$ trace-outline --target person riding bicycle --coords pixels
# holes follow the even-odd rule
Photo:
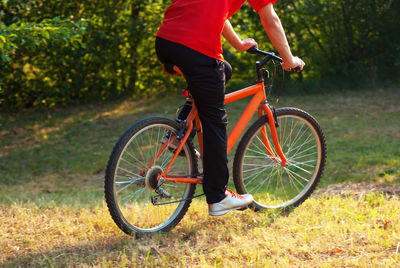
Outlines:
[[[257,46],[257,42],[250,38],[241,40],[233,29],[228,19],[239,9],[246,0],[227,0],[223,1],[207,0],[174,0],[165,12],[163,22],[158,31],[156,39],[156,50],[159,60],[165,64],[173,64],[180,68],[186,79],[188,87],[196,105],[202,126],[203,136],[203,188],[209,208],[209,214],[213,216],[222,215],[232,210],[246,207],[253,202],[253,198],[250,194],[242,195],[236,194],[226,189],[229,177],[227,154],[227,136],[226,132],[227,116],[224,102],[225,84],[230,77],[231,67],[224,59],[222,54],[221,35],[236,49],[240,51],[245,51],[253,46]],[[276,0],[247,0],[254,10],[258,13],[264,28],[272,43],[278,51],[283,60],[282,65],[285,70],[289,71],[297,67],[301,70],[305,64],[301,59],[292,55],[282,24],[273,7]]]

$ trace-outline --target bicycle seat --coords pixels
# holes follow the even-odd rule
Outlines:
[[[164,63],[162,67],[163,67],[163,72],[169,76],[175,76],[178,74],[184,77],[184,76],[181,70],[176,65],[168,63]],[[188,90],[187,89],[183,89],[182,91],[181,89],[180,95],[185,98],[189,98],[190,96],[190,94]]]
[[[174,76],[178,74],[184,77],[184,76],[181,70],[176,65],[168,63],[164,63],[163,65],[163,69],[164,73],[168,75],[169,76]]]

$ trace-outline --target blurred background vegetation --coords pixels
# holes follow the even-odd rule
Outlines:
[[[328,148],[326,168],[320,184],[321,191],[288,216],[280,217],[269,211],[256,214],[250,211],[214,220],[206,216],[207,210],[200,201],[195,201],[184,220],[169,235],[143,240],[137,240],[124,236],[114,224],[102,199],[104,195],[103,180],[108,157],[115,143],[128,126],[144,117],[161,114],[174,119],[176,108],[185,101],[175,93],[185,85],[183,79],[164,76],[154,50],[154,40],[165,9],[173,0],[62,0],[0,0],[0,226],[0,263],[6,267],[35,266],[146,266],[160,266],[167,264],[185,267],[197,265],[209,266],[238,264],[258,266],[320,266],[327,263],[335,267],[364,266],[376,263],[386,267],[399,263],[399,197],[387,193],[362,196],[367,192],[391,188],[391,192],[399,193],[400,177],[400,89],[400,0],[278,0],[275,7],[283,23],[294,54],[303,58],[307,64],[304,73],[286,73],[285,90],[291,93],[281,99],[279,106],[294,106],[308,111],[316,117],[325,133]],[[273,50],[256,14],[247,3],[230,20],[242,38],[254,37],[262,50]],[[257,57],[244,53],[237,53],[224,42],[224,56],[234,67],[234,75],[227,90],[236,89],[255,81],[254,62]],[[247,103],[244,99],[227,105],[231,129]],[[338,190],[332,198],[319,197],[333,189]],[[274,83],[279,90],[279,76]],[[229,155],[230,168],[234,154]],[[344,190],[351,184],[349,195]],[[229,247],[218,245],[224,242],[229,243]],[[164,96],[150,101],[153,96]],[[188,254],[187,248],[196,254]]]
[[[161,74],[161,67],[156,58],[154,47],[155,35],[162,20],[164,11],[172,0],[93,0],[89,1],[79,0],[0,0],[0,108],[16,110],[27,107],[49,107],[79,103],[84,103],[132,97],[148,97],[177,91],[182,82]],[[400,2],[391,0],[307,0],[303,1],[279,0],[274,6],[282,21],[294,54],[303,58],[307,64],[307,71],[302,74],[291,74],[285,78],[296,82],[303,90],[345,88],[398,82],[400,71],[400,24],[397,19],[400,14]],[[257,15],[247,3],[230,20],[241,37],[254,37],[262,50],[273,50]],[[236,53],[224,42],[225,58],[233,64],[234,72],[231,88],[236,88],[254,80],[254,57],[245,53]]]

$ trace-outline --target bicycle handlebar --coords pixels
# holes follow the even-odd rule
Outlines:
[[[281,58],[277,56],[273,53],[266,52],[258,49],[254,46],[250,48],[246,51],[247,53],[263,56],[265,57],[265,62],[269,61],[271,59],[277,60],[277,61],[281,62],[283,61],[282,58]]]

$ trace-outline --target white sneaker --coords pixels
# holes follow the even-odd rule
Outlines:
[[[250,194],[246,194],[242,195],[236,194],[230,190],[228,189],[225,193],[226,197],[221,201],[217,203],[209,204],[209,215],[214,216],[218,216],[223,215],[232,210],[244,208],[253,202],[253,196]]]

